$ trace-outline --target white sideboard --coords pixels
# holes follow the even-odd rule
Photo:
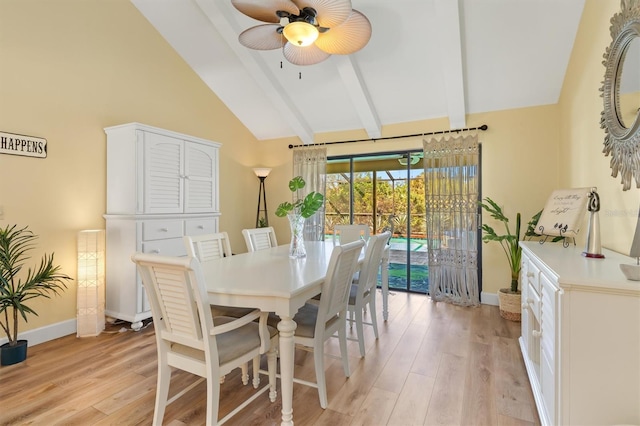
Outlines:
[[[582,257],[583,248],[574,246],[563,247],[561,243],[520,242],[523,249],[521,274],[522,306],[522,332],[520,343],[526,367],[542,425],[593,425],[640,424],[640,282],[627,280],[619,269],[619,263],[634,263],[635,259],[604,249],[604,259]]]
[[[152,317],[144,289],[130,256],[137,251],[177,256],[186,255],[182,236],[217,232],[219,216],[218,177],[218,153],[220,144],[202,139],[137,123],[130,123],[105,129],[107,140],[107,194],[106,235],[106,315],[131,322],[134,329],[139,329],[144,319]]]

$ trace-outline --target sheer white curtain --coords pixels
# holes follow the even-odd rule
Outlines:
[[[424,149],[424,159],[429,280],[429,290],[431,298],[437,301],[444,301],[464,306],[479,306],[477,237],[478,224],[479,147],[477,135],[464,135],[464,136],[433,138],[423,141]]]
[[[313,146],[293,148],[293,176],[302,176],[306,183],[301,195],[305,195],[312,191],[325,195],[326,179],[326,147],[320,147]],[[325,205],[323,202],[323,206],[312,216],[305,221],[304,235],[304,239],[310,241],[315,240],[319,241],[324,240]]]

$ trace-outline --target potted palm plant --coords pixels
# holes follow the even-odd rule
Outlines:
[[[519,244],[521,232],[521,215],[518,211],[516,215],[516,222],[514,231],[512,234],[509,224],[509,219],[504,214],[501,207],[490,198],[488,196],[485,203],[480,202],[481,207],[495,219],[503,223],[504,227],[504,234],[498,234],[492,227],[487,224],[482,224],[483,234],[482,240],[485,244],[494,241],[499,243],[503,250],[506,256],[510,267],[511,281],[510,287],[506,288],[501,288],[498,293],[500,313],[503,318],[514,321],[520,321],[521,317],[521,293],[519,289],[519,278],[521,267],[521,260],[522,250]],[[523,241],[536,235],[534,230],[542,212],[542,209],[532,217],[528,224],[527,229],[523,236]]]
[[[35,311],[27,305],[30,300],[41,296],[49,299],[51,294],[57,294],[66,287],[66,281],[71,280],[70,277],[60,272],[60,266],[53,264],[54,254],[44,254],[37,269],[28,268],[27,273],[21,273],[26,261],[30,258],[28,254],[35,246],[36,235],[31,232],[27,227],[8,226],[0,229],[0,326],[6,335],[8,342],[0,346],[0,365],[9,365],[24,361],[27,354],[27,340],[18,340],[18,314],[27,322],[27,314],[38,315]]]
[[[306,183],[301,176],[297,176],[291,179],[288,186],[293,195],[293,202],[283,202],[277,208],[275,214],[279,217],[288,217],[291,229],[291,235],[290,258],[302,258],[306,256],[306,251],[304,247],[303,233],[304,225],[304,220],[310,217],[314,214],[322,207],[324,199],[323,195],[315,191],[311,191],[304,197],[300,195],[300,191],[305,187]]]

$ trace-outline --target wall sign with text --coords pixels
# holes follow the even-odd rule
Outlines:
[[[0,154],[7,154],[43,158],[47,158],[47,143],[46,139],[37,137],[9,133],[0,131]]]

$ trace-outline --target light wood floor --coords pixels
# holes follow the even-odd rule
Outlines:
[[[380,321],[380,340],[374,340],[371,327],[366,327],[367,355],[360,359],[356,342],[349,342],[351,377],[345,379],[340,361],[326,357],[329,406],[326,410],[320,409],[316,389],[296,384],[294,388],[294,422],[300,425],[540,425],[517,341],[520,325],[500,319],[497,307],[464,308],[433,302],[426,296],[398,292],[390,296],[390,316],[387,322]],[[150,425],[153,413],[156,381],[156,353],[153,325],[139,332],[117,332],[123,325],[114,325],[99,337],[79,339],[69,336],[28,348],[28,360],[18,365],[0,367],[0,425]],[[164,425],[203,425],[205,409],[205,387],[201,384],[167,408]],[[272,404],[265,393],[233,418],[227,425],[279,425],[281,407],[279,398]],[[228,376],[222,387],[220,418],[233,409],[239,396],[246,397],[254,390],[251,386],[242,386],[237,370]],[[296,377],[314,380],[312,353],[296,351]],[[170,394],[194,379],[190,374],[175,372]],[[326,352],[338,354],[337,340],[326,343]]]

